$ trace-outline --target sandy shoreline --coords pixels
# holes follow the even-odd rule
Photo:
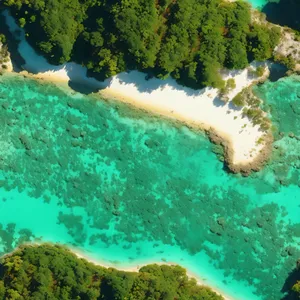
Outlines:
[[[90,257],[82,251],[73,247],[67,248],[80,259],[84,259],[89,262],[94,264],[105,268],[112,268],[127,272],[139,272],[139,269],[143,267],[144,266],[151,264],[164,265],[168,265],[170,266],[175,265],[179,265],[176,263],[169,262],[161,263],[163,262],[149,261],[139,265],[136,265],[128,267],[120,266],[113,264],[111,264],[101,260],[97,260]],[[222,291],[212,286],[208,285],[206,281],[202,279],[198,276],[186,269],[187,275],[189,278],[193,278],[196,279],[198,285],[204,286],[208,287],[213,291],[224,298],[224,300],[237,300],[227,295]],[[183,268],[185,268],[184,265]]]
[[[189,88],[181,86],[174,80],[170,78],[164,81],[154,78],[146,81],[146,74],[136,71],[120,74],[103,82],[99,82],[93,78],[88,78],[82,72],[81,67],[72,63],[72,70],[77,74],[76,78],[68,75],[69,71],[65,68],[55,71],[34,74],[25,72],[23,74],[34,78],[59,84],[65,83],[66,87],[70,81],[74,83],[84,84],[88,86],[92,89],[100,89],[99,93],[100,97],[123,102],[146,111],[179,121],[187,126],[213,133],[218,136],[218,139],[225,149],[225,157],[228,165],[232,171],[248,173],[252,170],[258,169],[267,158],[269,142],[266,133],[261,131],[258,125],[253,125],[250,119],[243,116],[242,109],[235,108],[230,102],[226,103],[222,102],[219,98],[217,89],[207,88],[200,90],[193,90]],[[256,83],[260,78],[250,78],[248,69],[237,72],[227,72],[223,79],[227,80],[231,78],[235,79],[236,84],[236,88],[228,94],[229,99],[233,99],[240,91]]]
[[[177,263],[168,262],[164,262],[148,261],[144,263],[136,265],[126,267],[111,263],[105,262],[107,261],[92,258],[83,251],[75,247],[62,244],[58,244],[49,242],[38,242],[34,241],[32,242],[28,242],[21,245],[14,249],[13,251],[2,256],[0,256],[0,259],[13,255],[16,251],[21,250],[26,247],[33,247],[40,246],[44,244],[53,246],[58,245],[64,247],[69,251],[75,255],[80,259],[83,259],[97,266],[100,266],[106,268],[113,268],[121,271],[128,272],[139,272],[139,269],[149,264],[166,265],[172,266],[173,265],[181,265]],[[239,300],[237,299],[225,294],[222,290],[209,285],[206,281],[187,269],[183,266],[182,266],[186,271],[187,276],[191,279],[194,278],[197,282],[198,285],[204,286],[209,288],[216,293],[224,298],[224,300]]]
[[[243,116],[242,109],[238,109],[229,103],[224,103],[219,97],[217,89],[207,88],[200,90],[194,90],[180,85],[171,78],[161,80],[154,78],[146,81],[146,74],[136,71],[121,73],[103,82],[98,81],[94,78],[87,77],[86,68],[74,63],[69,63],[59,66],[50,65],[45,58],[38,55],[26,41],[24,32],[18,26],[6,10],[5,15],[11,34],[19,30],[19,51],[25,62],[23,75],[55,83],[61,83],[86,86],[93,90],[99,90],[102,97],[108,98],[128,103],[136,107],[180,121],[187,125],[216,133],[219,139],[224,141],[226,159],[230,169],[237,172],[242,171],[246,173],[260,165],[265,158],[264,154],[268,143],[265,138],[265,132],[260,131],[259,126],[252,124],[251,120]],[[235,80],[236,87],[228,93],[228,98],[231,99],[244,89],[261,79],[250,74],[249,69],[239,71],[223,71],[223,77],[225,81],[231,78]],[[250,68],[254,68],[259,64],[253,63]]]

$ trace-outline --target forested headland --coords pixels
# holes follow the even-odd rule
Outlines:
[[[179,266],[155,265],[149,265],[142,267],[138,272],[124,272],[111,268],[107,269],[90,263],[83,259],[78,258],[64,247],[44,244],[39,246],[24,246],[0,260],[0,299],[34,299],[38,300],[45,299],[58,299],[62,300],[79,299],[90,299],[125,300],[162,299],[166,300],[177,299],[186,300],[190,299],[199,300],[222,300],[223,298],[207,287],[197,285],[196,280],[188,278],[185,270]]]
[[[5,0],[4,5],[9,8],[20,24],[25,30],[27,38],[37,51],[42,54],[53,64],[59,64],[69,61],[74,61],[87,67],[90,74],[102,80],[126,70],[138,69],[158,78],[165,78],[170,75],[181,83],[194,88],[200,88],[204,86],[210,86],[223,89],[225,84],[219,72],[222,68],[233,69],[244,69],[253,60],[262,61],[272,58],[273,49],[279,41],[280,29],[264,24],[252,23],[251,18],[251,8],[246,2],[231,2],[220,0],[126,0]]]

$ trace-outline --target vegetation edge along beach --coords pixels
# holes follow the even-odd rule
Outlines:
[[[265,144],[265,148],[263,149],[267,149],[259,153],[263,156],[260,157],[258,161],[253,164],[247,165],[247,169],[244,165],[238,166],[240,165],[235,165],[232,160],[233,155],[232,151],[232,147],[230,143],[224,143],[224,137],[219,135],[218,133],[213,133],[215,132],[211,129],[207,131],[210,136],[212,141],[216,143],[220,143],[225,149],[225,157],[229,166],[230,167],[232,171],[238,172],[242,172],[246,174],[251,170],[255,170],[266,160],[268,155],[268,151],[270,151],[271,137],[269,141],[269,142]],[[43,78],[48,80],[51,81],[51,76],[55,77],[55,74],[43,76],[42,74],[37,74],[37,76],[33,76],[30,74],[27,75],[36,78]],[[170,116],[174,118],[174,114],[171,112]],[[20,20],[20,24],[22,24],[23,20]],[[69,82],[69,77],[65,80]],[[55,80],[53,77],[53,81],[56,81]],[[125,97],[122,98],[125,99]]]
[[[163,263],[151,263],[133,268],[119,268],[91,258],[77,249],[56,244],[44,243],[32,243],[21,245],[12,252],[7,254],[0,258],[0,299],[19,299],[22,295],[22,299],[92,299],[174,299],[187,299],[232,300],[233,298],[223,294],[220,290],[207,286],[203,280],[195,278],[194,274],[189,274],[186,270],[178,265]],[[290,298],[284,299],[297,299],[300,295],[300,282],[294,279],[291,283]],[[300,264],[299,260],[293,273],[293,278],[300,278]]]
[[[124,89],[120,89],[120,82],[116,82],[115,85],[111,85],[109,89],[104,90],[109,96],[145,108],[161,113],[170,117],[179,119],[190,126],[199,127],[210,133],[211,140],[217,142],[223,146],[225,162],[230,170],[234,172],[240,172],[247,175],[254,170],[259,170],[267,159],[268,159],[271,147],[272,138],[269,123],[266,116],[257,105],[253,108],[246,103],[242,104],[249,108],[242,110],[238,107],[240,113],[237,115],[232,114],[232,118],[238,118],[242,119],[243,124],[238,124],[237,120],[230,125],[238,127],[230,130],[224,126],[229,121],[224,119],[228,111],[233,112],[236,108],[230,109],[228,105],[232,105],[229,100],[235,100],[235,98],[244,89],[249,87],[260,79],[256,79],[255,76],[250,80],[245,83],[240,84],[235,81],[235,76],[229,76],[227,83],[218,75],[219,71],[214,70],[209,70],[216,75],[218,78],[219,83],[211,82],[206,84],[215,87],[217,92],[206,93],[206,98],[211,98],[215,97],[216,101],[220,101],[220,99],[224,99],[222,117],[217,116],[218,120],[210,121],[206,124],[207,119],[203,121],[199,115],[196,121],[189,117],[190,112],[184,115],[182,111],[182,105],[177,111],[173,109],[174,104],[169,104],[169,106],[161,107],[155,103],[154,105],[147,103],[146,98],[137,101],[137,99],[131,99],[125,94],[124,96]],[[264,30],[267,30],[274,41],[267,41],[265,36],[259,37],[261,28],[259,23],[253,25],[250,20],[250,7],[245,3],[229,3],[221,1],[216,1],[210,5],[212,5],[212,7],[219,2],[223,4],[226,22],[228,22],[226,14],[235,9],[242,14],[245,14],[244,18],[246,19],[244,26],[254,26],[251,31],[256,30],[257,39],[256,43],[258,43],[255,49],[253,45],[247,50],[249,51],[248,56],[252,53],[253,59],[257,59],[264,60],[269,58],[273,55],[272,51],[264,54],[263,53],[257,54],[257,47],[265,47],[263,51],[266,51],[270,46],[272,50],[278,41],[279,37],[279,32],[275,30],[276,28],[269,25],[262,25]],[[17,1],[8,1],[5,4],[12,8],[13,13],[19,17],[24,15],[24,17],[18,19],[21,26],[27,29],[26,35],[33,45],[35,42],[32,38],[32,34],[30,30],[30,24],[38,22],[35,18],[30,18],[30,21],[26,20],[30,15],[26,9],[36,11],[34,10],[42,11],[45,7],[45,3],[41,6],[34,6],[34,3],[24,7],[25,4]],[[36,78],[43,78],[52,81],[61,80],[69,81],[70,79],[67,73],[58,78],[54,78],[61,76],[56,72],[49,72],[49,74],[37,74]],[[204,101],[213,101],[210,99],[202,99],[202,103],[195,107],[199,110],[205,110]],[[56,61],[48,57],[43,49],[37,49],[48,58],[52,62]],[[203,82],[193,86],[193,88],[205,85],[203,80]],[[163,98],[168,94],[162,92],[159,98]],[[235,155],[239,150],[239,160],[235,159]],[[232,81],[236,88],[227,86]],[[243,35],[245,40],[247,29],[244,29]],[[142,68],[137,67],[137,68],[147,72],[148,68]],[[251,119],[250,112],[255,114],[255,118]],[[210,118],[213,119],[215,111],[212,111]],[[166,77],[166,75],[160,76],[151,71],[155,76],[162,77]],[[265,78],[265,73],[259,74]],[[183,97],[183,95],[178,93],[178,97]],[[62,63],[64,60],[58,60],[57,62]],[[93,75],[97,77],[95,71],[93,71]],[[169,72],[174,77],[174,72]],[[238,66],[233,65],[232,68],[236,68]],[[104,76],[114,75],[110,73]],[[141,93],[137,97],[142,98]],[[244,146],[247,142],[250,145]],[[52,56],[56,56],[55,51]],[[195,110],[192,106],[190,110]],[[219,122],[223,119],[223,124]],[[263,126],[263,130],[258,129]],[[60,5],[64,6],[63,1]],[[226,68],[230,66],[225,64]],[[190,86],[187,82],[184,84]],[[122,10],[127,8],[119,8]],[[42,14],[42,18],[46,17]],[[76,61],[76,57],[72,59]],[[178,79],[180,83],[184,83]],[[159,83],[163,85],[163,81]],[[236,130],[240,127],[240,131]],[[247,76],[250,71],[247,71]],[[215,93],[215,96],[210,95]],[[234,28],[236,28],[233,21]],[[96,34],[94,31],[92,35]],[[143,76],[141,73],[139,77]],[[245,61],[245,67],[247,64]],[[31,69],[33,66],[29,66]]]
[[[135,268],[123,268],[119,269],[91,259],[77,250],[63,246],[46,243],[44,244],[24,244],[13,251],[0,258],[0,299],[16,299],[22,295],[25,299],[41,299],[47,297],[58,299],[152,299],[173,299],[177,297],[181,299],[193,299],[228,300],[233,299],[221,295],[220,291],[207,286],[202,280],[197,280],[187,273],[185,269],[177,265],[167,264],[149,264]]]

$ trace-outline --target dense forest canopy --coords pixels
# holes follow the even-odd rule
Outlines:
[[[222,300],[223,298],[215,293],[207,287],[197,285],[195,280],[188,278],[184,269],[178,266],[156,265],[150,265],[142,267],[138,273],[132,272],[124,272],[111,268],[107,269],[102,267],[96,266],[83,259],[78,258],[68,250],[59,246],[42,245],[40,246],[26,246],[16,251],[11,255],[5,257],[0,260],[0,299],[34,299],[39,300],[44,299],[53,300],[58,299],[62,300],[79,299],[133,300],[160,300],[158,299],[171,300],[177,299],[184,300]]]
[[[26,32],[29,40],[39,52],[46,56],[50,62],[57,64],[72,60],[86,66],[98,79],[103,79],[129,69],[138,69],[160,78],[164,78],[171,74],[175,79],[184,84],[196,88],[206,86],[222,88],[224,84],[218,71],[224,67],[231,69],[243,69],[253,60],[263,61],[272,57],[273,49],[279,40],[279,29],[265,25],[251,24],[250,6],[244,2],[231,2],[220,0],[65,0],[5,0],[4,3],[12,12]]]

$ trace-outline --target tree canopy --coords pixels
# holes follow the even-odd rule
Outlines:
[[[263,61],[272,57],[273,50],[279,40],[280,31],[264,24],[251,23],[250,5],[242,1],[232,2],[220,0],[115,0],[30,0],[5,0],[4,4],[11,9],[12,13],[19,21],[20,26],[24,28],[31,44],[51,62],[57,64],[72,60],[86,66],[96,77],[103,79],[129,69],[139,69],[161,78],[171,75],[183,84],[195,87],[211,86],[221,88],[225,86],[218,71],[223,68],[236,69],[244,68],[253,60]]]
[[[219,300],[224,299],[207,287],[197,285],[196,280],[188,278],[184,269],[179,266],[155,265],[148,265],[141,268],[138,273],[134,272],[124,272],[111,268],[107,269],[90,263],[83,259],[78,258],[68,250],[62,247],[44,244],[39,246],[25,246],[0,260],[0,299],[32,299],[64,300],[75,299],[80,299],[133,300],[156,300],[161,299],[168,300],[179,299],[186,300],[190,299],[197,300]]]

